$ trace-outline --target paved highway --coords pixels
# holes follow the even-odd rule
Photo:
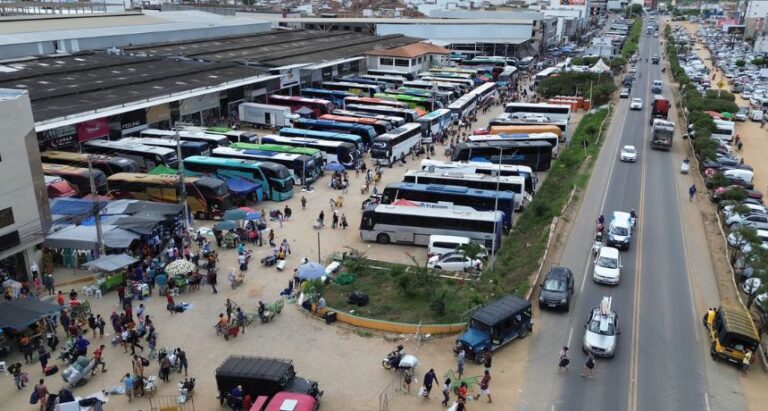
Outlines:
[[[560,259],[560,264],[571,268],[576,276],[575,298],[568,313],[540,311],[527,369],[529,377],[523,391],[523,410],[680,410],[745,409],[735,370],[713,363],[708,357],[706,336],[700,324],[686,258],[686,246],[679,202],[685,183],[678,171],[682,145],[678,132],[673,153],[649,149],[650,82],[662,78],[660,65],[651,65],[650,56],[661,55],[658,39],[643,34],[640,45],[641,62],[637,65],[639,74],[630,97],[640,97],[644,103],[643,111],[628,111],[629,99],[622,99],[615,108],[604,146],[596,164],[579,213]],[[590,251],[596,218],[602,213],[608,219],[613,210],[629,211],[634,208],[638,211],[639,221],[630,249],[621,253],[623,268],[618,286],[603,286],[592,282],[592,261]],[[598,305],[603,296],[613,296],[613,309],[619,314],[619,341],[615,358],[598,360],[595,379],[579,377],[586,358],[581,349],[585,323],[589,311]],[[557,375],[558,352],[563,345],[570,346],[571,368],[569,372]],[[618,152],[623,145],[634,145],[640,153],[636,164],[618,162]],[[726,408],[711,408],[710,397],[722,394],[716,403]],[[664,94],[670,99],[671,93],[667,85]],[[717,296],[705,295],[708,303]]]

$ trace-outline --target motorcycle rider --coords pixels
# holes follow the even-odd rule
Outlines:
[[[402,345],[398,345],[395,350],[390,353],[387,357],[389,362],[392,367],[393,368],[397,368],[403,356],[403,352],[404,346]]]
[[[636,224],[636,221],[638,217],[635,209],[632,209],[630,212],[630,216],[632,220],[632,224],[633,228]]]

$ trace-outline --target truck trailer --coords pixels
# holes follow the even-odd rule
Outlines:
[[[251,124],[256,127],[269,128],[273,128],[290,127],[293,120],[300,117],[292,113],[290,107],[265,104],[251,103],[243,103],[239,105],[239,118],[241,122]]]
[[[650,140],[650,145],[652,149],[671,150],[675,129],[674,123],[670,121],[659,119],[654,119],[652,124]]]
[[[671,104],[669,100],[660,95],[654,95],[653,100],[651,106],[651,114],[649,124],[653,124],[654,119],[660,119],[667,120]]]

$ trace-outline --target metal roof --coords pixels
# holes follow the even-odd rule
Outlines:
[[[474,320],[490,326],[493,326],[498,323],[507,319],[516,314],[522,314],[522,311],[530,307],[530,303],[526,300],[512,295],[506,295],[500,299],[490,303],[480,308],[473,313],[471,317]]]
[[[734,305],[722,305],[719,310],[724,321],[726,330],[729,332],[737,333],[745,337],[754,339],[756,341],[760,342],[760,337],[750,313],[742,306]]]

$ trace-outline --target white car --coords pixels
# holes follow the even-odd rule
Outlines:
[[[601,247],[594,262],[593,280],[598,283],[615,285],[619,283],[621,268],[621,261],[618,249],[611,247]]]
[[[438,269],[446,271],[468,271],[475,270],[482,271],[482,260],[474,260],[461,253],[453,252],[434,256],[429,259],[427,263],[427,268],[434,269]]]
[[[750,222],[768,224],[768,214],[760,213],[754,213],[743,215],[734,213],[731,217],[727,218],[725,223],[729,227],[736,225],[749,225]]]
[[[757,292],[761,288],[762,284],[762,280],[757,277],[753,277],[746,280],[743,284],[743,289],[746,294],[752,294]]]
[[[642,99],[638,98],[632,98],[631,102],[630,103],[630,109],[633,110],[642,110],[643,104]]]
[[[623,88],[620,92],[620,98],[628,98],[630,94],[630,93],[629,89],[625,88]]]
[[[757,213],[768,214],[768,211],[763,205],[750,203],[744,203],[743,206],[747,208],[752,213]],[[730,218],[737,214],[733,212],[734,205],[728,205],[723,208],[723,213],[727,220],[732,219]]]
[[[637,153],[636,148],[632,145],[626,145],[621,148],[620,154],[620,161],[631,162],[636,162],[637,158]]]

